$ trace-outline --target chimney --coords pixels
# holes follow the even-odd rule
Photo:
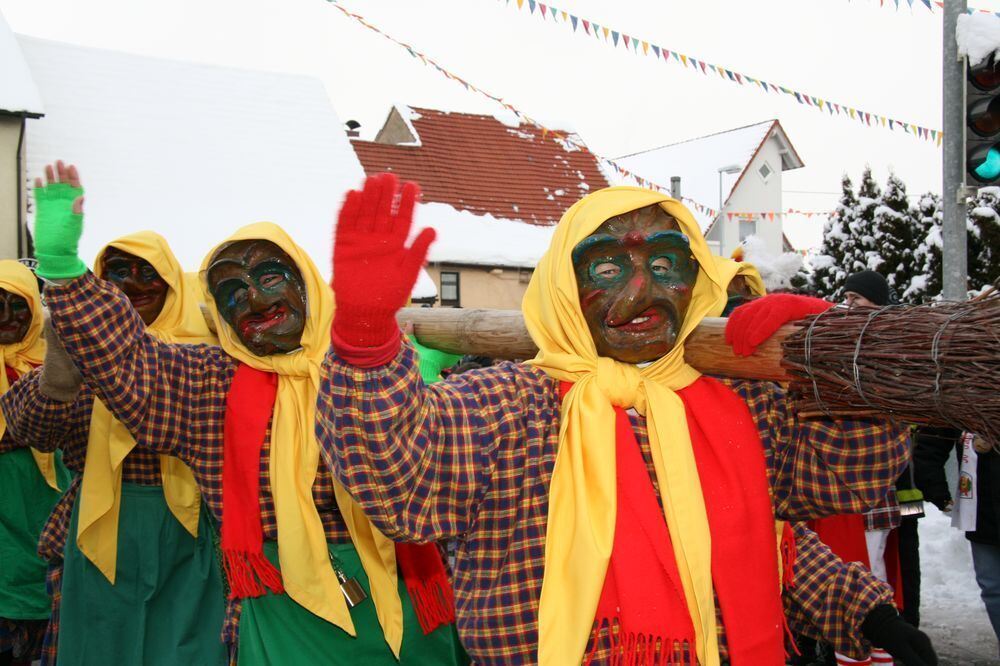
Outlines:
[[[679,200],[681,199],[681,177],[677,176],[672,176],[670,180],[670,194],[672,198]]]
[[[346,129],[346,133],[349,138],[360,138],[360,130],[361,124],[354,120],[349,120],[345,123]]]

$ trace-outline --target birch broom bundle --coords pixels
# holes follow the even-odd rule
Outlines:
[[[916,306],[896,305],[873,309],[834,308],[803,323],[803,327],[783,340],[783,365],[792,377],[791,388],[804,414],[826,415],[872,413],[890,414],[905,422],[954,426],[980,435],[996,448],[1000,442],[1000,294],[995,286],[983,295],[965,302],[948,302]]]

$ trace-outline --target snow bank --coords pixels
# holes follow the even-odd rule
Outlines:
[[[519,220],[497,218],[488,214],[479,215],[468,211],[460,211],[447,204],[439,203],[426,203],[419,205],[415,215],[414,232],[429,227],[436,229],[437,238],[430,248],[428,260],[434,262],[533,268],[549,246],[555,227],[532,225]]]
[[[926,517],[918,521],[919,528],[922,581],[921,597],[923,606],[936,606],[939,610],[939,614],[950,618],[954,627],[967,626],[963,619],[974,613],[986,614],[980,599],[973,569],[969,542],[965,538],[964,533],[950,526],[951,516],[941,512],[929,502],[925,502]]]
[[[957,38],[959,54],[968,56],[971,65],[977,65],[986,59],[992,54],[1000,50],[1000,18],[991,13],[976,12],[970,15],[959,15],[956,34]]]

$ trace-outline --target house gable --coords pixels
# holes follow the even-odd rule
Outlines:
[[[390,112],[384,124],[374,139],[375,143],[394,145],[410,145],[418,143],[418,138],[412,126],[408,120],[404,118],[399,108],[394,107]]]

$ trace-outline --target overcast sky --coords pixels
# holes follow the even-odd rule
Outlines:
[[[806,166],[783,175],[785,207],[828,211],[835,204],[842,172],[856,180],[867,163],[882,182],[891,168],[908,183],[910,194],[941,190],[940,150],[934,143],[799,106],[789,96],[762,93],[651,58],[639,57],[530,14],[500,0],[341,0],[341,4],[474,84],[501,97],[544,124],[577,130],[596,153],[613,157],[772,118],[779,119]],[[559,9],[702,60],[826,99],[940,130],[942,11],[929,12],[919,0],[896,11],[888,0],[810,0],[560,0]],[[231,66],[309,74],[323,79],[339,117],[361,121],[366,138],[375,133],[393,102],[475,112],[494,112],[495,107],[340,13],[325,0],[0,0],[0,9],[15,32],[96,47]],[[821,237],[821,218],[786,220],[787,235],[801,248],[817,244]],[[1000,11],[1000,0],[978,0],[975,6]]]

